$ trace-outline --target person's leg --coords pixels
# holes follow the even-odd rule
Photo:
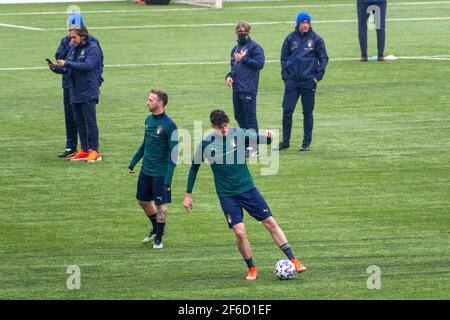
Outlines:
[[[83,111],[86,104],[82,103],[73,103],[72,105],[75,123],[76,123],[80,140],[81,149],[86,152],[89,150],[88,141],[88,130]]]
[[[171,202],[171,191],[165,189],[164,185],[164,181],[165,177],[153,177],[153,181],[152,185],[154,192],[156,208],[157,208],[157,214],[156,218],[157,222],[156,235],[154,245],[154,249],[160,249],[163,247],[162,242],[167,221],[167,213],[168,211],[167,204]]]
[[[285,235],[273,217],[270,209],[267,203],[259,192],[257,188],[254,188],[240,195],[239,196],[239,202],[248,213],[257,220],[260,221],[269,232],[273,240],[293,263],[296,267],[297,272],[303,272],[305,269],[295,257]]]
[[[315,102],[315,88],[312,89],[308,88],[301,88],[301,97],[303,117],[303,126],[304,132],[303,136],[302,149],[305,149],[306,152],[312,140],[312,135],[314,120],[313,114]]]
[[[148,176],[141,171],[137,182],[137,186],[136,199],[138,203],[144,211],[144,212],[149,219],[152,225],[152,229],[148,235],[144,238],[142,242],[147,243],[154,239],[156,235],[156,228],[157,230],[156,221],[156,209],[154,205],[154,199],[152,181],[152,177]]]
[[[295,265],[296,271],[299,273],[305,271],[306,269],[295,256],[292,250],[284,233],[277,223],[273,216],[271,216],[261,221],[264,226],[268,231],[272,237],[272,238],[277,245],[285,254],[288,259]]]
[[[84,108],[83,109],[83,113],[86,120],[86,122],[88,130],[89,146],[91,150],[99,151],[99,131],[97,123],[96,114],[96,103],[95,101],[91,101],[87,103],[86,103]]]
[[[144,243],[152,241],[155,237],[157,232],[157,210],[155,206],[153,201],[138,201],[139,204],[150,221],[152,226],[152,228],[149,233],[144,239],[143,241]]]
[[[70,89],[65,88],[63,89],[64,107],[65,120],[66,134],[66,149],[69,149],[75,151],[77,150],[77,145],[78,133],[77,126],[75,122],[74,115],[70,101]]]
[[[276,244],[280,247],[288,242],[284,233],[277,223],[273,216],[271,216],[260,222],[264,225],[264,226],[269,232],[272,238]]]
[[[377,4],[380,8],[381,19],[380,20],[381,24],[380,29],[376,29],[377,35],[377,41],[378,57],[384,57],[385,41],[385,35],[386,19],[387,3],[377,3]]]
[[[252,252],[249,242],[247,238],[245,228],[243,222],[243,213],[241,205],[239,203],[239,196],[234,196],[232,197],[219,197],[219,200],[226,219],[228,224],[228,227],[233,230],[236,240],[236,244],[238,249],[246,264],[248,269],[247,280],[256,280],[257,276],[257,272],[255,264],[253,263]]]
[[[165,205],[157,205],[157,227],[155,240],[154,244],[154,248],[157,249],[161,249],[162,247],[162,239],[166,225],[167,217],[167,206]]]
[[[361,55],[362,59],[363,57],[367,58],[367,17],[368,19],[367,9],[369,4],[368,3],[364,3],[360,1],[357,1],[357,5],[358,27],[358,35],[360,47]]]
[[[241,98],[242,98],[242,93],[237,92],[233,91],[233,100],[234,116],[236,121],[237,121],[240,128],[248,129],[248,125],[246,121],[245,112],[245,107]]]
[[[232,228],[236,238],[236,244],[240,253],[244,259],[245,260],[252,258],[252,252],[246,233],[245,227],[243,223],[242,222],[233,226]]]
[[[245,227],[243,222],[236,224],[232,227],[235,235],[236,240],[236,244],[241,255],[247,264],[248,272],[246,279],[249,280],[256,280],[257,276],[257,271],[256,267],[253,262],[252,253],[251,247],[247,237]]]
[[[243,98],[244,98],[245,104],[244,114],[248,128],[249,129],[253,129],[257,134],[259,130],[256,111],[256,96],[254,95],[249,94],[245,94]]]
[[[300,89],[297,87],[289,86],[285,86],[285,88],[282,106],[283,110],[283,118],[282,122],[283,126],[283,143],[289,143],[291,137],[292,121],[293,114],[295,110],[300,94]]]

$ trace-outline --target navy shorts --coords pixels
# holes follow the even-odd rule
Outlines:
[[[164,183],[165,177],[152,177],[140,172],[137,184],[137,188],[136,199],[140,201],[154,201],[156,205],[162,205],[171,202],[171,190],[167,191],[164,187]]]
[[[243,208],[253,217],[257,220],[260,221],[264,220],[272,215],[270,209],[262,196],[256,188],[250,190],[241,194],[229,197],[219,197],[220,203],[228,223],[229,228],[231,228],[235,225],[239,223],[243,222]]]

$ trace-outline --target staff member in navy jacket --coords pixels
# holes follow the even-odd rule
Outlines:
[[[378,61],[385,61],[384,57],[385,41],[385,22],[386,16],[387,4],[386,0],[357,0],[358,29],[359,42],[361,51],[361,56],[360,61],[364,62],[368,60],[367,49],[367,20],[370,14],[367,11],[370,6],[376,6],[377,9],[373,10],[375,15],[376,23],[377,42],[378,56]]]
[[[285,89],[283,101],[283,141],[278,145],[278,150],[289,148],[291,135],[292,121],[292,117],[300,95],[303,109],[303,125],[304,133],[302,146],[300,151],[308,151],[312,140],[313,120],[313,113],[315,101],[315,95],[317,83],[323,78],[328,61],[328,57],[325,46],[324,40],[311,29],[311,17],[306,12],[302,12],[297,15],[295,31],[289,34],[284,41],[281,53],[282,78],[285,84]]]
[[[231,71],[225,76],[226,84],[233,89],[233,98],[234,114],[235,118],[238,123],[240,128],[249,129],[253,129],[256,133],[259,131],[256,113],[256,98],[258,90],[259,78],[260,70],[264,68],[265,58],[263,48],[257,43],[250,38],[251,26],[246,22],[242,21],[237,24],[235,28],[237,39],[237,45],[231,51]],[[257,150],[255,145],[250,155],[257,155]]]
[[[58,154],[58,157],[63,158],[71,157],[77,153],[78,130],[75,121],[71,103],[70,102],[70,86],[69,73],[62,74],[62,82],[64,107],[66,134],[66,150]],[[55,56],[57,60],[61,59],[65,60],[70,48],[71,37],[67,34],[61,41],[59,46],[56,51]],[[84,25],[84,20],[79,13],[74,13],[68,18],[67,25],[69,31],[74,28],[78,28]],[[89,35],[89,41],[94,41],[100,49],[102,56],[101,58],[103,66],[103,56],[101,47],[97,39]]]
[[[102,53],[98,46],[94,41],[90,41],[88,31],[84,25],[77,29],[72,29],[69,34],[71,39],[70,49],[65,60],[59,58],[56,65],[49,65],[54,72],[63,74],[67,73],[70,84],[70,102],[72,105],[74,116],[80,138],[81,150],[68,159],[71,161],[85,160],[89,162],[99,161],[102,160],[99,150],[99,132],[96,117],[96,107],[99,97],[99,89],[102,77]]]

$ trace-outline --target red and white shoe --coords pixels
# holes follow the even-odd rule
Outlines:
[[[89,155],[90,154],[82,149],[81,148],[79,152],[78,152],[73,156],[68,158],[69,161],[76,161],[85,160]]]
[[[248,273],[246,279],[252,281],[257,279],[257,270],[255,266],[248,268]]]
[[[101,161],[102,159],[101,155],[95,150],[90,150],[88,155],[85,159],[86,162],[90,162]]]
[[[303,272],[307,270],[306,267],[305,267],[301,264],[297,258],[293,258],[292,260],[291,258],[291,262],[295,265],[296,271],[298,273],[299,273]]]

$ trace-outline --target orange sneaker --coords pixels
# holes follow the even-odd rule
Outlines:
[[[79,152],[78,152],[73,156],[68,158],[69,161],[76,161],[85,160],[89,155],[90,154],[82,149],[81,148]]]
[[[95,150],[90,150],[89,153],[88,157],[84,160],[87,162],[90,162],[101,161],[102,159],[101,155]]]
[[[257,270],[255,266],[254,266],[250,268],[248,268],[248,274],[246,278],[248,280],[256,280],[257,276]]]
[[[297,258],[293,258],[292,260],[291,258],[291,262],[295,265],[296,271],[298,273],[300,273],[306,271],[306,267],[305,267],[301,264]]]

